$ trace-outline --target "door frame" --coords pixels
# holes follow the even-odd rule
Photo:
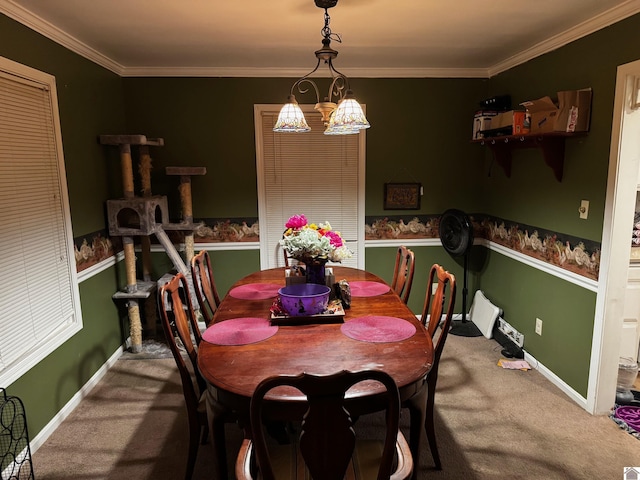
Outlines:
[[[587,397],[587,410],[593,414],[605,414],[609,412],[615,400],[624,304],[631,252],[630,227],[633,221],[638,183],[640,144],[637,131],[630,130],[630,115],[639,112],[631,109],[631,97],[637,87],[635,79],[640,77],[640,60],[618,66],[617,72],[606,197],[604,213],[600,271],[597,294]]]
[[[365,270],[365,198],[366,176],[366,129],[358,132],[358,163],[357,222],[357,268]],[[268,104],[254,104],[254,121],[256,156],[257,190],[258,196],[258,219],[261,231],[266,218],[266,209],[264,200],[266,196],[266,191],[264,179],[264,163],[262,130],[258,127],[263,112],[278,113],[282,105]],[[268,250],[266,236],[260,235],[260,269],[269,269],[269,255],[273,254]],[[319,115],[314,105],[306,104],[299,104],[304,114]],[[366,114],[366,105],[362,104],[362,107]]]

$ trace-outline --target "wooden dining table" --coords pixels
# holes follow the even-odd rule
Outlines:
[[[258,384],[266,378],[277,375],[296,375],[303,372],[320,375],[346,370],[355,371],[366,369],[382,370],[391,375],[398,387],[403,405],[412,406],[410,442],[414,455],[419,452],[420,434],[424,424],[426,397],[426,377],[433,363],[433,344],[430,336],[412,311],[380,277],[364,270],[333,265],[335,281],[346,280],[351,287],[351,307],[344,310],[344,316],[290,319],[284,324],[272,325],[271,308],[278,295],[278,289],[285,286],[285,268],[279,268],[257,271],[241,279],[232,286],[215,313],[212,323],[203,334],[198,353],[198,367],[207,384],[207,398],[235,411],[248,436],[250,399]],[[271,391],[267,397],[271,418],[284,420],[299,418],[306,408],[306,398],[298,391],[289,387],[280,387]],[[384,388],[376,382],[364,382],[347,391],[346,401],[352,414],[361,415],[382,409]],[[247,325],[259,325],[254,331],[244,330]],[[237,323],[239,331],[228,328]]]

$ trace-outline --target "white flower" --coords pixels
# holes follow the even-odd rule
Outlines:
[[[343,259],[350,258],[353,254],[344,244],[339,232],[333,231],[329,221],[318,225],[308,224],[305,215],[295,215],[289,219],[286,226],[289,227],[283,236],[279,243],[288,253],[291,257],[303,260],[308,257],[324,259],[340,263]]]

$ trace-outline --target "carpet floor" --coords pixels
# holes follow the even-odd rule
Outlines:
[[[436,472],[426,442],[418,475],[419,479],[459,479],[476,480],[511,479],[614,480],[623,479],[624,467],[640,466],[640,441],[623,430],[607,416],[591,416],[536,371],[507,370],[497,366],[501,348],[496,342],[483,337],[469,338],[450,335],[441,362],[436,399],[435,423],[443,469]],[[187,423],[179,376],[173,359],[148,357],[139,361],[119,360],[92,391],[33,455],[35,477],[40,480],[86,479],[183,479],[187,448]],[[194,480],[213,479],[210,444],[204,444],[199,451]],[[228,425],[227,433],[230,473],[242,434],[235,425]],[[380,417],[361,418],[364,427],[375,427]],[[403,429],[407,428],[407,412],[403,411]]]

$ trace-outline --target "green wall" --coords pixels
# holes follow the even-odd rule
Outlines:
[[[80,331],[8,388],[8,394],[20,397],[25,404],[29,425],[29,432],[32,439],[78,391],[124,342],[125,336],[117,320],[118,316],[117,308],[111,299],[115,283],[113,267],[80,283],[81,306],[83,314],[83,327]]]
[[[207,167],[207,175],[192,178],[193,218],[258,217],[254,126],[254,104],[282,103],[295,79],[221,78],[124,78],[128,131],[164,138],[165,146],[152,149],[153,164],[152,181],[154,192],[167,193],[172,212],[180,212],[177,181],[164,175],[164,167],[174,165]],[[477,179],[482,173],[483,150],[470,143],[473,116],[477,99],[483,96],[486,81],[475,79],[352,79],[352,86],[359,101],[367,104],[367,116],[372,126],[367,132],[366,193],[366,215],[407,215],[407,211],[383,210],[384,182],[421,182],[425,188],[420,210],[410,211],[411,215],[436,214],[453,207],[474,211],[479,189]],[[392,270],[387,264],[396,257],[392,249],[368,249],[365,260],[367,268],[377,273]],[[416,312],[421,312],[423,292],[429,267],[419,257],[411,304]],[[236,273],[216,265],[216,276],[224,283]],[[443,258],[444,265],[453,263],[452,258]],[[221,252],[217,264],[227,254]],[[442,257],[442,248],[434,255]],[[304,103],[304,95],[297,99]],[[426,253],[429,249],[419,248]]]
[[[294,79],[162,78],[124,78],[128,131],[164,138],[165,146],[153,150],[154,168],[152,175],[154,191],[169,192],[171,203],[179,209],[175,179],[167,179],[163,172],[168,165],[207,166],[207,175],[192,178],[194,218],[257,217],[257,203],[253,104],[270,103],[279,104],[284,101]],[[407,212],[382,210],[384,182],[422,182],[425,193],[418,214],[437,214],[452,205],[467,209],[473,208],[478,189],[475,179],[482,171],[482,151],[470,143],[473,113],[484,84],[482,80],[454,79],[352,79],[352,86],[359,100],[367,105],[367,116],[372,126],[367,132],[366,195],[366,215],[393,215]]]
[[[110,131],[121,131],[124,127],[124,111],[122,81],[118,76],[54,43],[42,36],[0,14],[0,56],[56,76],[57,91],[74,238],[105,228],[104,201],[114,195],[110,190],[118,165],[96,141],[97,135]],[[17,381],[7,387],[8,394],[20,397],[25,404],[31,439],[40,431],[123,343],[124,335],[118,311],[111,298],[117,287],[116,269],[111,268],[79,284],[83,318],[83,329]]]
[[[221,298],[225,295],[234,283],[247,275],[260,269],[260,254],[258,249],[250,250],[217,250],[209,251],[209,254],[215,279],[216,287]],[[154,279],[158,279],[168,272],[174,271],[174,268],[168,256],[163,252],[154,252],[152,255],[152,270],[151,274]],[[203,249],[196,244],[196,253]]]
[[[111,189],[115,181],[119,182],[119,159],[108,153],[97,141],[98,134],[124,129],[124,116],[122,82],[120,77],[54,43],[0,14],[0,55],[9,59],[55,76],[56,82],[67,177],[74,233],[76,237],[105,228],[104,200],[113,196]]]
[[[563,181],[557,181],[537,150],[514,150],[511,178],[507,178],[499,167],[491,164],[490,152],[484,151],[484,174],[480,178],[479,212],[599,242],[602,236],[616,73],[617,66],[640,58],[640,44],[636,41],[640,26],[640,14],[556,50],[489,79],[486,90],[489,95],[510,94],[514,104],[548,95],[554,98],[557,91],[591,87],[593,91],[591,127],[588,136],[567,139]],[[480,274],[482,291],[504,310],[504,318],[525,335],[525,349],[579,393],[586,397],[594,320],[596,294],[491,252]],[[582,199],[590,200],[589,219],[579,220],[578,208]],[[539,336],[534,333],[535,318],[543,319],[543,335]]]
[[[525,349],[547,368],[581,394],[586,397],[596,294],[586,289],[569,283],[552,275],[530,267],[493,251],[487,251],[485,264],[481,271],[479,285],[491,301],[504,310],[504,319],[525,335]],[[543,332],[541,337],[534,333],[535,318],[543,319]]]
[[[455,312],[462,313],[462,292],[464,280],[462,259],[450,257],[442,247],[410,246],[415,254],[415,274],[408,305],[415,314],[421,314],[424,305],[427,281],[429,270],[434,263],[439,264],[456,276],[457,293],[455,304]],[[366,256],[365,260],[368,270],[377,275],[390,284],[392,280],[397,248],[393,247],[366,248]],[[473,294],[479,285],[473,272],[469,269],[468,280],[467,312],[473,298]],[[478,249],[485,253],[486,248],[474,247],[473,252]]]

